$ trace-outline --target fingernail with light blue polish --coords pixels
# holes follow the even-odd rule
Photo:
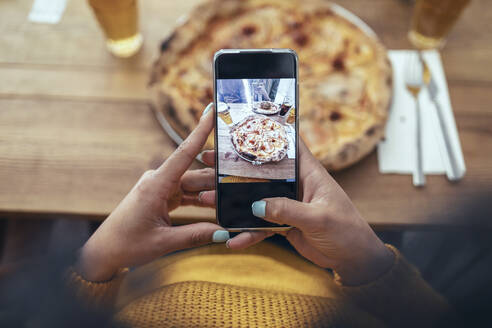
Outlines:
[[[213,103],[209,103],[202,113],[202,117],[203,117],[212,109],[213,105]]]
[[[213,233],[213,239],[212,237],[213,242],[218,243],[227,241],[230,237],[229,232],[225,230],[218,230]]]
[[[261,201],[257,201],[253,202],[252,207],[252,211],[253,215],[258,216],[256,217],[265,218],[266,202],[262,200]]]
[[[200,191],[202,192],[199,192],[198,197],[198,202],[201,202],[201,199],[204,193],[204,191]]]

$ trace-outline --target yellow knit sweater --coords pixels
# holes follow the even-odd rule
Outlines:
[[[316,266],[290,251],[268,242],[264,242],[242,251],[231,251],[222,245],[212,245],[169,255],[129,273],[125,270],[109,282],[97,283],[86,281],[75,272],[71,273],[70,282],[80,296],[90,300],[91,304],[110,304],[115,307],[116,319],[124,321],[134,327],[393,327],[422,327],[429,326],[449,309],[445,299],[435,292],[421,277],[417,270],[408,263],[394,247],[387,245],[395,254],[395,261],[390,270],[371,283],[354,287],[344,286],[328,272]]]

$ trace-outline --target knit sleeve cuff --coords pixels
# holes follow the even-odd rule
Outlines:
[[[340,276],[334,271],[334,278],[337,285],[345,292],[356,292],[360,293],[369,292],[374,289],[380,291],[382,287],[388,286],[389,283],[396,279],[400,283],[402,278],[408,278],[418,276],[421,274],[409,263],[405,259],[397,249],[391,245],[387,244],[385,245],[394,255],[393,265],[384,273],[377,278],[377,279],[363,285],[351,286],[344,285]]]
[[[72,267],[70,267],[67,272],[66,279],[67,284],[71,289],[77,298],[90,305],[98,305],[111,307],[114,303],[121,283],[129,270],[127,268],[119,270],[115,276],[111,280],[99,282],[88,281],[83,277]]]
[[[375,280],[367,284],[356,286],[347,286],[343,285],[339,276],[335,274],[335,283],[339,286],[342,296],[392,325],[403,327],[411,325],[422,326],[426,326],[449,310],[449,305],[446,299],[434,290],[421,276],[419,271],[405,259],[397,249],[390,245],[385,246],[394,253],[394,262],[390,269]]]

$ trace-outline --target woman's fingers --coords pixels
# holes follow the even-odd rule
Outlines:
[[[186,225],[169,227],[163,227],[161,240],[164,247],[169,247],[166,250],[167,253],[188,248],[200,246],[214,242],[226,242],[229,238],[229,233],[217,224],[205,222]]]
[[[268,237],[272,236],[275,232],[267,231],[256,231],[252,232],[243,232],[239,234],[233,238],[229,239],[226,243],[227,247],[231,249],[238,250],[246,248],[251,246],[263,240]]]
[[[215,164],[215,151],[213,150],[206,150],[201,153],[202,158],[201,156],[203,162],[208,166],[214,166]]]
[[[213,191],[205,191],[198,193],[184,194],[182,197],[181,201],[181,205],[185,206],[190,205],[206,207],[215,207],[215,190],[211,190]]]
[[[185,172],[181,179],[181,188],[184,193],[181,201],[181,205],[190,205],[210,207],[215,207],[215,173],[213,169],[209,168],[204,168],[206,169],[193,170]]]
[[[202,169],[186,171],[181,178],[181,189],[185,192],[195,192],[207,190],[211,190],[215,188],[215,172],[211,167]]]
[[[214,126],[213,114],[213,110],[208,110],[200,120],[198,125],[173,153],[156,171],[156,176],[163,179],[161,183],[176,183],[192,163],[197,155],[201,150]]]
[[[214,190],[210,190],[212,191],[206,191],[200,192],[197,198],[198,198],[198,203],[202,205],[203,206],[210,206],[215,207],[216,203],[216,191]]]
[[[252,209],[253,215],[278,224],[285,224],[296,227],[301,228],[309,227],[313,222],[314,218],[311,213],[311,209],[308,204],[283,197],[277,198],[269,198],[254,202],[252,205]]]

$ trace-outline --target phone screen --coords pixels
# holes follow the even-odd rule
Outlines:
[[[296,56],[290,52],[282,53],[260,52],[256,53],[246,52],[245,53],[223,54],[215,60],[216,140],[217,216],[219,224],[228,229],[266,228],[279,226],[252,215],[251,206],[254,201],[269,197],[285,197],[297,199],[297,74]]]

